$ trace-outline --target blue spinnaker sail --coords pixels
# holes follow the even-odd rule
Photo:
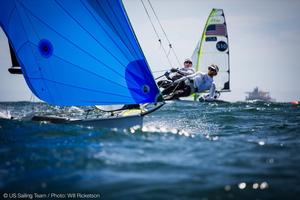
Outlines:
[[[33,93],[41,99],[49,103],[59,105],[98,105],[131,104],[155,102],[159,92],[151,72],[131,26],[121,0],[6,0],[2,0],[0,10],[0,24],[16,54],[27,83]]]

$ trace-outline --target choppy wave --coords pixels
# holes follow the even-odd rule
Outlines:
[[[300,158],[299,154],[300,114],[300,106],[286,103],[241,102],[233,103],[213,103],[173,102],[166,105],[156,112],[144,118],[144,127],[133,127],[129,129],[96,129],[92,127],[61,125],[0,119],[0,192],[88,192],[99,193],[103,199],[293,199],[300,194]],[[66,107],[62,108],[41,103],[15,102],[0,103],[0,112],[7,113],[16,118],[20,118],[34,111],[43,112],[57,112],[69,116],[81,116],[86,108]]]

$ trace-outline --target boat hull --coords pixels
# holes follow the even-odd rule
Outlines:
[[[70,124],[80,125],[87,126],[91,126],[95,128],[129,128],[134,126],[138,126],[142,127],[143,123],[143,116],[139,115],[133,115],[131,116],[121,117],[109,118],[101,119],[97,119],[77,120],[71,120],[67,123]]]
[[[142,128],[143,122],[143,116],[139,115],[131,115],[129,116],[120,116],[105,118],[85,119],[71,119],[59,117],[51,116],[33,116],[31,120],[34,121],[42,121],[57,124],[81,125],[84,126],[91,126],[95,128],[129,128],[135,126],[141,126]]]

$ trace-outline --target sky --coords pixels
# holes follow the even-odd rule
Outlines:
[[[299,21],[300,17],[300,1],[296,0],[255,0],[249,1],[230,0],[150,0],[181,63],[186,58],[190,58],[197,43],[200,39],[207,18],[212,8],[223,8],[226,17],[229,39],[230,56],[231,78],[231,88],[232,92],[222,94],[221,99],[232,101],[236,101],[245,100],[246,92],[251,90],[256,86],[263,90],[270,92],[272,97],[281,102],[288,101],[300,100],[300,68],[299,64],[300,40],[300,25]],[[170,67],[154,32],[140,0],[123,0],[128,15],[146,58],[153,72],[167,69]],[[12,101],[29,100],[32,95],[24,80],[23,76],[17,75],[10,75],[7,70],[11,65],[8,48],[7,40],[3,32],[0,29],[0,101]],[[168,49],[168,44],[156,21],[155,26],[159,31],[164,47]],[[171,55],[170,58],[173,65],[178,66],[175,57]],[[143,0],[147,7],[147,0]],[[154,72],[155,76],[161,75]],[[147,11],[151,12],[149,6]]]

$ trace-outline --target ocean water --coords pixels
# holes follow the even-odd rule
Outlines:
[[[300,194],[300,106],[287,103],[264,103],[260,102],[214,103],[173,102],[167,104],[157,111],[144,118],[144,127],[121,130],[96,129],[89,127],[50,124],[0,119],[0,187],[1,195],[6,194],[24,195],[33,193],[65,195],[69,193],[78,193],[91,194],[95,196],[82,196],[97,199],[185,199],[189,200],[198,199],[208,200],[213,199],[298,199]],[[32,110],[60,110],[56,107],[50,107],[44,104],[20,102],[18,103],[0,103],[0,111],[9,110],[11,115],[24,116]],[[82,115],[81,109],[72,108],[72,113],[77,112]],[[67,116],[71,110],[63,109]],[[60,196],[60,199],[67,199],[67,196]],[[46,200],[55,198],[47,196]]]

